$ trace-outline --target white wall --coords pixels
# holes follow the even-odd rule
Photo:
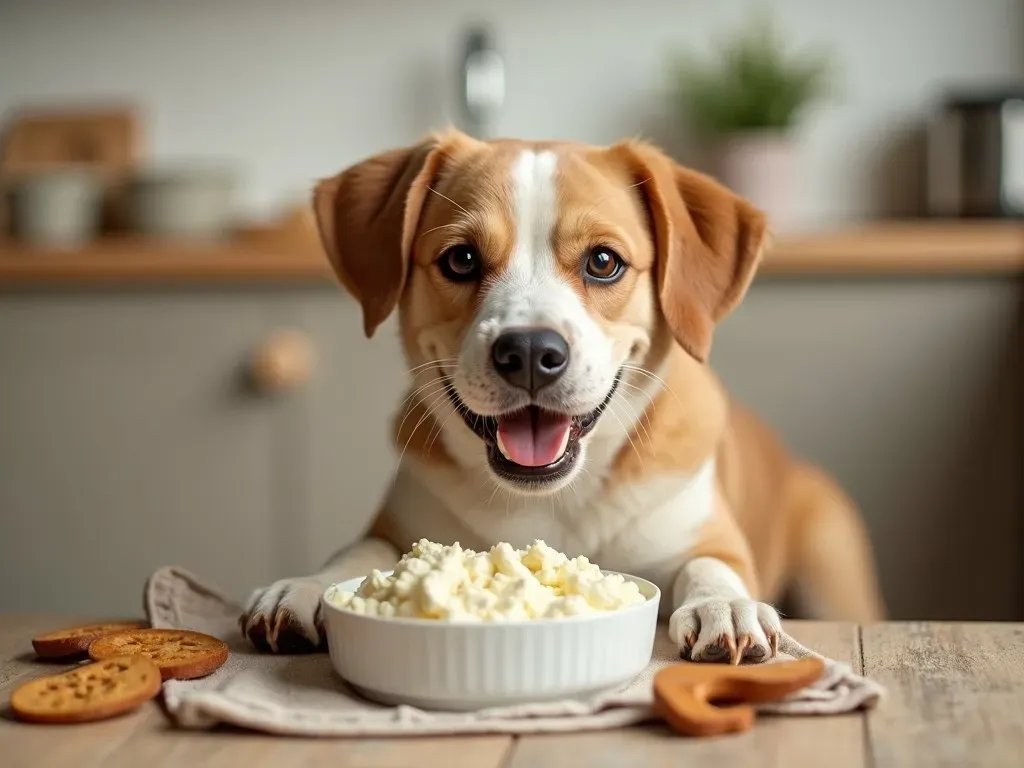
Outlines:
[[[245,164],[247,208],[257,214],[291,194],[303,195],[310,181],[377,149],[407,142],[446,121],[463,22],[482,18],[495,24],[508,65],[508,97],[500,128],[504,133],[530,137],[563,137],[602,142],[642,132],[674,148],[680,131],[672,125],[666,94],[666,61],[673,45],[704,44],[757,5],[745,0],[565,0],[481,1],[227,0],[0,0],[0,111],[53,98],[129,98],[147,109],[151,150],[159,161],[211,155],[231,157]],[[824,42],[840,56],[844,77],[842,97],[807,116],[805,166],[808,221],[816,223],[909,210],[914,200],[910,171],[915,156],[904,151],[908,121],[923,114],[940,84],[1024,76],[1024,7],[1015,0],[778,0],[770,2],[794,42]]]

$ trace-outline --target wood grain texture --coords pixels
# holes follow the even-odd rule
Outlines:
[[[83,726],[61,727],[32,726],[12,721],[7,706],[8,691],[21,680],[52,672],[58,667],[31,660],[29,639],[34,633],[77,622],[74,617],[0,615],[0,741],[4,746],[0,764],[7,766],[156,766],[187,765],[233,766],[243,764],[430,768],[442,765],[523,768],[576,765],[625,767],[636,766],[778,765],[793,768],[805,766],[1017,766],[1024,743],[1024,624],[884,624],[860,630],[849,624],[789,622],[786,626],[801,642],[858,668],[863,655],[865,673],[889,687],[889,698],[870,714],[815,718],[763,717],[750,733],[716,739],[684,740],[659,725],[595,733],[525,737],[516,741],[504,736],[398,739],[290,739],[225,730],[198,732],[175,730],[154,701],[122,718]]]
[[[867,718],[868,737],[876,766],[947,766],[951,768],[1020,766],[1024,761],[1024,624],[947,624],[882,624],[862,629],[864,672],[889,688],[889,698]]]
[[[160,728],[164,717],[157,703],[152,701],[121,717],[99,722],[68,726],[36,725],[17,722],[12,719],[4,695],[2,699],[4,708],[0,715],[0,743],[4,744],[2,763],[6,768],[34,768],[38,766],[53,766],[57,768],[79,766],[144,765],[138,762],[110,760],[111,755],[135,733],[146,732]]]
[[[336,279],[305,215],[295,214],[283,234],[273,234],[273,227],[242,234],[230,241],[205,245],[155,241],[129,236],[104,238],[84,248],[68,251],[46,251],[29,248],[12,241],[0,244],[0,285],[94,284],[171,282],[280,281],[332,282]],[[887,274],[946,275],[1024,274],[1024,226],[1010,222],[893,222],[853,226],[843,229],[780,238],[767,253],[758,273],[769,275]]]
[[[293,766],[336,768],[428,768],[446,766],[457,768],[498,768],[503,765],[513,739],[506,736],[480,736],[453,738],[416,738],[385,740],[323,739],[290,739],[266,735],[219,731],[209,732],[185,732],[173,730],[165,725],[144,721],[125,739],[106,755],[104,765],[125,766],[204,766],[230,768],[237,766]]]
[[[328,282],[334,279],[329,263],[317,244],[304,240],[294,242],[243,237],[220,242],[201,243],[197,242],[153,241],[138,237],[124,236],[104,239],[82,249],[63,251],[41,251],[9,242],[0,244],[0,285],[115,284],[245,281],[273,281]]]
[[[87,725],[65,726],[31,725],[15,721],[9,707],[10,693],[15,687],[32,679],[69,670],[74,664],[40,662],[35,659],[30,640],[36,634],[66,626],[95,621],[96,617],[82,617],[24,614],[5,614],[0,617],[0,726],[0,744],[4,744],[0,764],[12,768],[46,765],[60,766],[99,764],[112,747],[132,733],[149,716],[163,717],[152,701],[139,710],[117,719]],[[63,733],[69,738],[54,738]]]
[[[97,617],[55,616],[51,614],[0,614],[0,711],[5,707],[11,690],[25,681],[44,675],[58,674],[72,668],[78,662],[59,660],[41,660],[37,658],[30,639],[38,634],[55,630],[97,622]],[[100,617],[98,621],[118,621],[145,620],[142,616],[129,617]]]
[[[781,239],[765,256],[760,272],[771,274],[897,274],[922,275],[1021,274],[1024,270],[1024,227],[1015,222],[981,221],[911,221],[864,224],[827,232],[801,235]]]
[[[89,619],[70,617],[56,617],[45,614],[0,614],[0,703],[6,704],[7,698],[5,694],[15,685],[26,679],[38,675],[58,673],[67,669],[71,665],[61,662],[38,662],[30,640],[37,634],[75,625],[87,623]]]
[[[78,726],[38,726],[14,721],[8,706],[9,692],[23,681],[65,670],[73,665],[37,662],[32,656],[30,638],[41,632],[96,620],[91,618],[25,614],[0,614],[0,744],[4,745],[0,758],[3,768],[74,767],[94,765],[157,768],[161,766],[284,766],[288,765],[372,768],[429,768],[443,765],[458,768],[498,768],[503,765],[513,740],[507,736],[478,736],[457,738],[363,739],[289,739],[224,729],[211,732],[174,730],[156,700],[120,718]]]
[[[863,715],[853,714],[834,717],[813,718],[761,717],[752,730],[739,735],[705,739],[687,739],[675,735],[662,725],[653,724],[645,727],[585,734],[526,736],[517,741],[509,764],[510,768],[563,768],[568,765],[605,766],[613,768],[668,766],[727,766],[752,764],[785,766],[789,768],[816,768],[824,764],[832,768],[852,768],[865,765]],[[832,658],[850,663],[859,670],[860,656],[857,627],[850,624],[807,622],[786,622],[787,629],[802,643]]]
[[[449,738],[359,739],[293,739],[230,730],[200,731],[179,731],[169,725],[158,703],[151,702],[124,717],[77,727],[42,727],[13,722],[6,715],[0,718],[0,742],[9,745],[0,763],[7,768],[63,767],[74,768],[92,765],[157,768],[165,766],[195,766],[233,768],[237,766],[283,766],[367,768],[501,768],[513,741],[509,736],[480,736]]]

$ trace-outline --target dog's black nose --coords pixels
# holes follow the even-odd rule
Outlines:
[[[543,387],[557,380],[567,370],[569,359],[569,347],[567,341],[558,333],[550,329],[515,329],[501,333],[492,346],[492,359],[495,370],[510,384],[534,394]]]

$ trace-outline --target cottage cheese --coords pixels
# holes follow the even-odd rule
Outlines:
[[[390,575],[376,570],[366,577],[354,593],[332,587],[325,597],[332,605],[358,613],[383,617],[402,617],[454,621],[510,621],[543,619],[611,611],[646,602],[636,584],[616,574],[605,574],[585,557],[570,558],[538,540],[525,550],[517,550],[507,543],[499,543],[485,553],[464,549],[457,543],[447,546],[421,539],[403,556]]]

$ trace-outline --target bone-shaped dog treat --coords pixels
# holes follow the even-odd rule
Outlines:
[[[797,660],[746,666],[738,666],[681,662],[659,672],[654,679],[654,712],[678,733],[689,736],[710,736],[748,730],[755,720],[755,709],[748,704],[780,700],[818,680],[824,672],[823,659],[810,657]],[[714,702],[731,705],[716,707]]]

